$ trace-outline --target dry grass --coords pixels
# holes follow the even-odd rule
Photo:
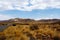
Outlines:
[[[37,24],[33,24],[31,23],[27,25],[21,25],[19,24],[18,26],[18,24],[10,26],[2,32],[0,32],[0,40],[57,40],[55,39],[60,40],[60,30],[58,30],[60,27],[60,25],[59,24],[51,25],[53,24],[49,25],[51,24],[47,25],[47,24],[44,25],[40,24],[42,25]]]

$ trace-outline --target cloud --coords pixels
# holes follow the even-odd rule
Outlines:
[[[13,18],[15,17],[13,17],[8,15],[0,14],[0,20],[7,20]]]
[[[0,10],[18,10],[27,11],[31,11],[37,9],[41,9],[41,10],[49,8],[60,8],[60,0],[0,0]]]

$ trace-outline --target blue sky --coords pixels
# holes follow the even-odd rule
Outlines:
[[[51,19],[55,18],[60,19],[60,0],[0,0],[0,20],[5,20],[13,18],[24,18],[37,19],[35,20],[42,19]]]

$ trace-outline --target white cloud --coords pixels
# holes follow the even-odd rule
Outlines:
[[[15,17],[13,17],[8,15],[0,14],[0,20],[7,20],[13,18]]]
[[[31,1],[27,0],[0,0],[0,10],[20,10],[27,11],[31,11],[35,9],[40,9],[53,8],[60,8],[60,0],[29,0]],[[29,4],[30,6],[28,6]],[[30,5],[30,4],[31,4],[32,5]]]

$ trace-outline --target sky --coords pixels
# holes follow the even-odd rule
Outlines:
[[[60,19],[60,0],[0,0],[0,20],[7,20],[13,18],[26,18],[38,20],[41,19]]]

